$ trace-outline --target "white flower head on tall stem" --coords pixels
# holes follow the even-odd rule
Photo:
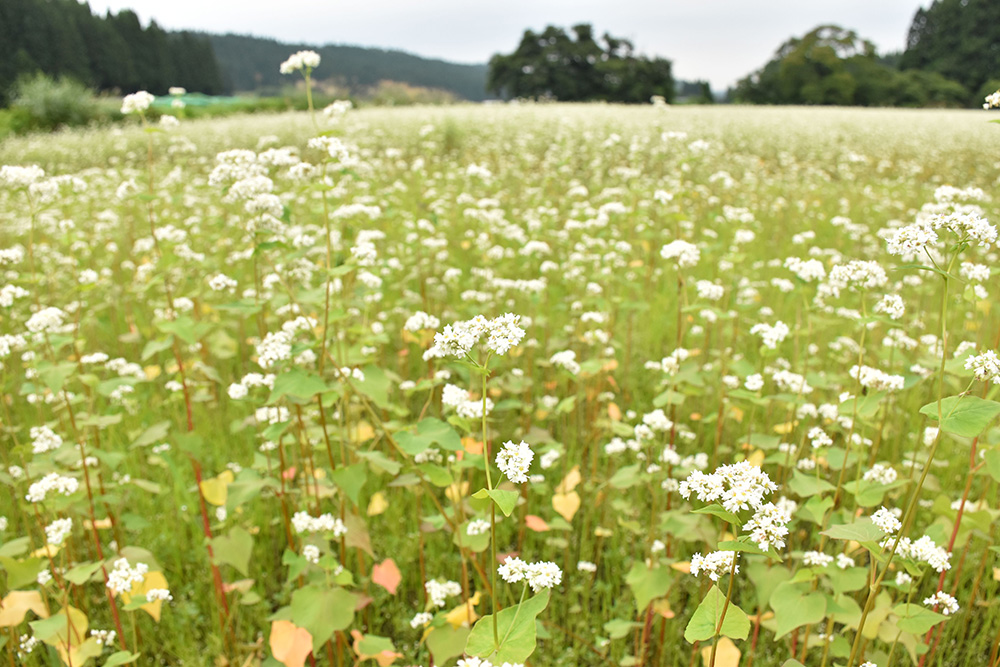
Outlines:
[[[496,454],[496,464],[500,471],[513,483],[523,483],[528,481],[527,472],[533,459],[533,453],[527,443],[522,441],[515,445],[512,441],[508,441],[503,444],[502,449]]]
[[[435,334],[434,343],[423,355],[425,360],[451,356],[466,357],[485,335],[486,339],[485,348],[491,353],[502,355],[521,342],[525,335],[524,329],[519,326],[520,316],[508,313],[489,320],[484,315],[479,315],[469,320],[456,322],[445,326],[443,331]]]
[[[148,109],[155,100],[155,96],[146,91],[139,91],[135,93],[127,95],[124,97],[121,109],[121,113],[126,115],[134,113],[142,114]]]
[[[280,65],[279,70],[281,74],[290,74],[297,71],[304,70],[307,74],[313,69],[319,66],[321,59],[320,55],[314,51],[308,50],[303,50],[292,54]]]
[[[676,240],[663,246],[660,252],[661,257],[665,259],[676,259],[679,267],[692,267],[697,265],[700,259],[700,251],[697,246],[688,242],[681,240]]]

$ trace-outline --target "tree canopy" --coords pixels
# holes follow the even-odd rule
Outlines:
[[[222,82],[212,47],[208,40],[188,32],[168,33],[152,21],[145,29],[134,12],[127,10],[101,17],[93,15],[88,4],[70,0],[3,0],[0,4],[0,102],[5,101],[13,83],[21,76],[37,73],[70,78],[102,90],[116,90],[127,93],[142,89],[158,94],[166,93],[169,86],[182,86],[192,90],[211,94],[221,92]]]
[[[635,103],[646,103],[656,94],[669,101],[674,97],[674,81],[669,60],[637,55],[630,40],[613,37],[606,33],[598,40],[590,24],[580,24],[572,27],[572,36],[560,27],[548,26],[541,34],[526,30],[517,49],[509,55],[496,54],[490,59],[487,87],[492,93],[505,98],[551,98],[561,101],[601,101]]]
[[[793,38],[784,43],[765,66],[740,81],[732,95],[737,101],[762,104],[850,105],[867,106],[962,106],[968,104],[969,92],[964,86],[936,72],[920,70],[899,71],[885,60],[879,58],[873,44],[851,31],[835,25],[822,25],[801,37]]]

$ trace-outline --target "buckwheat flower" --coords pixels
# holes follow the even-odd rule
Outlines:
[[[550,469],[561,456],[560,452],[554,449],[550,449],[539,458],[540,467],[544,470]]]
[[[806,566],[827,568],[834,561],[834,557],[817,551],[808,551],[803,554],[803,562]]]
[[[42,569],[36,576],[36,583],[40,586],[44,586],[53,579],[51,572],[47,569]]]
[[[168,589],[150,589],[146,592],[145,596],[148,602],[163,601],[172,601],[173,597]]]
[[[238,285],[237,281],[221,273],[208,277],[207,281],[210,288],[214,291],[226,291],[231,292],[235,290]]]
[[[476,536],[487,533],[490,528],[490,523],[481,519],[475,519],[469,523],[466,529],[466,534],[469,536]]]
[[[247,396],[249,392],[248,388],[244,385],[239,383],[233,383],[228,388],[227,392],[230,398],[234,400],[241,400]]]
[[[409,622],[409,624],[412,629],[423,627],[430,623],[433,619],[433,615],[427,612],[418,612]]]
[[[773,545],[775,549],[782,549],[785,544],[784,538],[789,532],[786,525],[792,517],[781,508],[771,503],[766,503],[756,510],[751,520],[745,524],[744,529],[749,531],[751,540],[757,544],[759,548],[766,551]]]
[[[308,50],[303,50],[292,54],[278,67],[281,74],[290,74],[296,71],[304,70],[307,73],[320,64],[321,56],[314,51]]]
[[[842,553],[838,553],[836,557],[836,564],[839,569],[846,569],[850,567],[854,567],[856,563],[854,559]]]
[[[773,326],[765,323],[758,323],[751,328],[750,333],[753,335],[760,334],[763,344],[770,349],[776,349],[777,345],[785,339],[790,332],[790,328],[779,319]]]
[[[563,368],[573,375],[577,375],[581,369],[580,365],[576,360],[576,353],[571,350],[565,350],[554,353],[551,357],[549,361],[555,366]]]
[[[870,388],[880,391],[901,391],[904,387],[904,377],[899,375],[891,375],[880,370],[866,365],[859,366],[855,365],[849,370],[850,377],[858,380],[861,386]]]
[[[891,319],[896,320],[900,319],[905,313],[905,306],[901,297],[896,294],[887,294],[875,305],[874,310],[877,312],[883,312],[888,315]]]
[[[853,260],[844,265],[835,265],[830,271],[828,277],[828,285],[834,289],[834,295],[839,294],[839,290],[849,288],[860,290],[876,289],[885,286],[888,282],[888,277],[885,271],[876,261]]]
[[[896,481],[898,475],[897,471],[893,468],[880,463],[876,463],[868,470],[864,472],[863,479],[866,481],[873,481],[885,485],[891,484]]]
[[[294,514],[292,518],[292,524],[297,533],[329,533],[335,538],[339,538],[347,533],[347,528],[341,519],[333,517],[330,513],[323,514],[318,517],[314,517],[305,511],[299,511]]]
[[[801,280],[805,282],[810,282],[822,280],[826,277],[826,270],[824,264],[820,261],[816,259],[803,260],[795,257],[787,257],[784,262],[784,267],[792,271]]]
[[[928,447],[931,446],[938,437],[940,432],[938,427],[930,426],[925,427],[922,438],[923,444]]]
[[[46,475],[41,479],[33,483],[29,488],[26,500],[30,502],[35,503],[44,501],[49,492],[55,492],[67,496],[77,491],[79,487],[79,482],[74,478],[61,476],[57,473],[52,472]]]
[[[306,561],[315,564],[319,564],[320,554],[320,550],[318,546],[312,544],[303,546],[302,554]]]
[[[691,557],[690,566],[690,573],[695,576],[700,576],[703,572],[714,582],[718,582],[720,578],[732,571],[736,575],[739,571],[739,566],[733,564],[738,552],[730,551],[715,551],[704,555],[697,553]]]
[[[63,444],[62,438],[45,425],[38,427],[31,427],[30,432],[30,436],[32,440],[32,445],[33,453],[40,454],[57,449]]]
[[[142,582],[148,572],[148,566],[143,563],[138,563],[132,568],[126,558],[120,558],[114,562],[113,569],[107,575],[107,581],[106,585],[113,595],[118,595],[122,593],[131,591],[134,586]]]
[[[928,248],[932,248],[938,241],[937,233],[925,224],[915,223],[898,229],[890,233],[887,239],[887,249],[889,254],[899,256],[922,255]]]
[[[749,391],[756,392],[763,388],[764,384],[763,376],[758,373],[757,374],[753,374],[747,377],[744,386]]]
[[[960,608],[957,602],[956,598],[942,591],[938,591],[933,595],[923,600],[923,604],[933,607],[941,607],[941,613],[946,616],[951,615],[958,612]]]
[[[527,472],[533,458],[533,453],[527,443],[523,441],[515,445],[512,441],[508,441],[503,444],[502,449],[496,454],[496,464],[499,470],[513,483],[523,483],[528,481]]]
[[[913,582],[912,576],[905,572],[901,571],[897,573],[895,578],[895,582],[897,586],[904,587],[908,586]]]
[[[408,318],[404,326],[405,331],[417,332],[426,329],[437,329],[440,325],[439,319],[422,311],[418,311]]]
[[[990,350],[978,355],[970,355],[966,360],[964,366],[967,370],[972,370],[977,380],[984,381],[989,381],[995,384],[1000,384],[1000,359],[995,351]]]
[[[45,178],[45,170],[36,165],[21,166],[13,165],[5,165],[0,168],[0,181],[10,186],[20,188],[25,188]]]
[[[887,534],[892,535],[902,527],[900,520],[889,510],[882,506],[880,509],[874,512],[871,517],[872,523]]]
[[[55,520],[45,528],[47,543],[53,546],[58,546],[62,544],[66,537],[72,531],[72,520],[69,518]]]
[[[528,571],[528,564],[516,557],[508,557],[502,564],[498,566],[498,573],[505,582],[510,583],[518,583],[526,578]]]
[[[540,590],[554,587],[560,584],[562,579],[562,570],[553,562],[544,561],[542,562],[532,563],[527,566],[526,579],[533,592],[537,593]]]
[[[104,630],[90,629],[90,635],[99,646],[113,646],[116,638],[116,631],[112,630]]]
[[[289,359],[291,356],[291,349],[292,335],[284,330],[279,332],[269,332],[261,342],[256,345],[256,351],[258,359],[258,363],[261,367],[266,369],[270,368],[280,361]]]
[[[25,323],[25,327],[32,333],[43,333],[54,332],[63,326],[66,315],[64,311],[56,307],[46,307],[33,314]]]
[[[675,240],[661,248],[660,254],[663,259],[677,259],[678,267],[691,267],[696,266],[700,259],[700,251],[698,247],[688,242],[681,240]]]
[[[811,446],[815,449],[833,444],[833,440],[822,428],[817,426],[809,430],[807,434],[807,437],[810,441]]]
[[[146,91],[140,91],[125,96],[122,103],[121,114],[141,113],[145,112],[151,105],[156,97]]]
[[[579,561],[577,565],[577,571],[592,573],[596,572],[597,568],[596,564],[588,561]]]
[[[871,661],[866,661],[860,665],[858,666],[861,667],[877,667],[879,666],[875,663]]]
[[[27,290],[15,285],[5,285],[0,291],[0,306],[5,307],[10,307],[14,304],[15,300],[26,297],[30,294]]]
[[[425,588],[432,605],[438,607],[443,607],[446,603],[446,599],[461,594],[462,590],[460,585],[456,582],[452,581],[441,582],[436,580],[430,580],[425,583]]]

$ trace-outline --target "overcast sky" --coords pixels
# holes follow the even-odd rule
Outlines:
[[[287,41],[315,44],[337,43],[400,49],[424,56],[469,63],[484,63],[493,53],[514,51],[525,28],[541,31],[548,24],[568,27],[577,23],[591,22],[597,32],[631,39],[641,52],[672,59],[675,77],[686,80],[707,79],[719,91],[767,62],[781,43],[826,22],[852,29],[876,44],[881,52],[903,49],[908,28],[917,7],[928,5],[928,0],[643,0],[377,0],[89,0],[94,13],[132,8],[145,23],[154,18],[163,28],[245,33]]]

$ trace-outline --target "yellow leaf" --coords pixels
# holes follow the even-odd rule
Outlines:
[[[39,591],[11,591],[0,602],[0,627],[13,627],[19,625],[24,619],[28,610],[32,611],[41,618],[47,618],[49,615]]]
[[[613,421],[621,421],[622,415],[620,408],[613,402],[612,402],[607,405],[607,410],[609,418]]]
[[[678,571],[686,573],[690,573],[690,567],[691,565],[689,561],[684,561],[680,562],[675,562],[670,564],[670,567]]]
[[[565,494],[573,491],[582,479],[580,473],[579,466],[574,466],[567,474],[562,481],[556,488],[556,493]]]
[[[472,455],[481,455],[483,450],[483,446],[482,442],[471,437],[463,437],[461,442],[465,451]]]
[[[446,619],[456,630],[466,624],[471,627],[478,617],[474,607],[480,603],[481,593],[477,591],[466,603],[462,603],[454,608],[446,614]]]
[[[740,662],[741,653],[732,640],[725,636],[721,636],[718,641],[718,646],[716,650],[715,663],[715,667],[738,667]],[[712,645],[706,645],[701,651],[703,663],[706,667],[710,664],[712,649]]]
[[[162,573],[158,571],[147,572],[142,582],[135,583],[129,592],[123,592],[121,595],[122,601],[127,605],[134,596],[146,595],[150,590],[157,589],[169,589],[167,581]],[[140,608],[147,613],[158,623],[160,619],[163,600],[155,600],[143,604]]]
[[[364,421],[360,421],[353,427],[349,431],[349,435],[352,442],[359,443],[372,439],[375,435],[375,431],[370,424]]]
[[[762,450],[758,449],[753,452],[747,459],[750,464],[757,467],[761,466],[765,458],[765,454]]]
[[[993,567],[993,576],[994,580],[999,581],[1000,581],[1000,568]]]
[[[386,499],[384,492],[378,490],[371,498],[367,510],[367,516],[375,516],[383,513],[387,509],[389,505]]]
[[[730,405],[728,407],[731,417],[738,422],[742,423],[744,415],[744,411],[736,406]]]
[[[109,517],[104,519],[99,519],[92,523],[89,519],[85,519],[83,522],[85,528],[89,530],[93,528],[102,529],[109,529],[113,527],[112,521]]]
[[[776,425],[773,428],[774,432],[780,435],[786,435],[792,432],[797,424],[796,420]]]
[[[224,506],[227,498],[227,486],[234,481],[234,475],[232,471],[227,470],[213,478],[202,480],[200,487],[203,496],[208,503],[218,506]]]
[[[376,654],[366,654],[361,651],[361,645],[365,638],[363,634],[357,630],[351,630],[351,635],[354,640],[353,648],[358,657],[358,662],[362,662],[371,659],[375,660],[380,667],[387,667],[393,663],[397,658],[402,658],[404,654],[388,650],[383,650]]]
[[[144,371],[146,376],[148,380],[153,380],[157,378],[161,373],[162,369],[159,365],[152,365],[144,367]]]
[[[581,500],[579,494],[573,490],[568,493],[557,493],[553,495],[552,500],[553,509],[567,521],[571,521],[573,517],[581,506]]]
[[[30,555],[34,558],[40,558],[44,557],[49,558],[53,558],[58,554],[62,547],[61,545],[46,544],[46,545],[35,550]]]
[[[461,499],[468,495],[470,485],[468,481],[464,481],[460,483],[454,483],[445,489],[445,495],[453,504],[457,504]]]
[[[269,644],[273,657],[287,667],[303,667],[306,657],[312,652],[312,636],[307,630],[296,626],[290,621],[279,620],[272,623],[269,640]]]

